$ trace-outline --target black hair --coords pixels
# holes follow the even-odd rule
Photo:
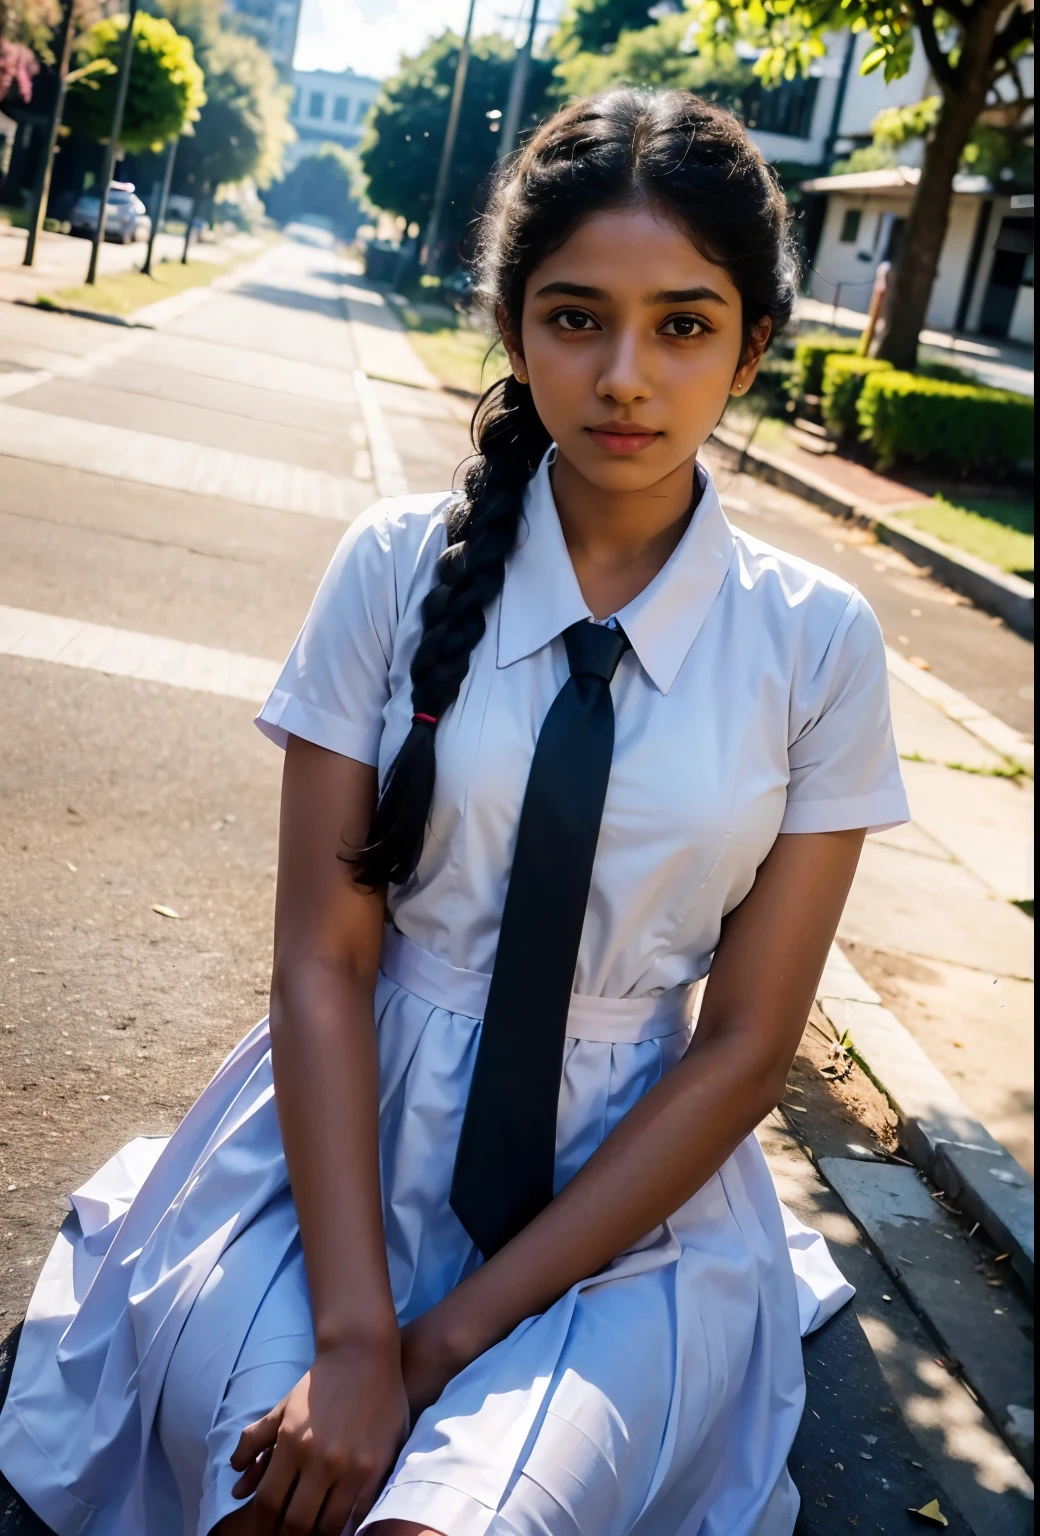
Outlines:
[[[683,91],[652,93],[623,88],[572,103],[540,126],[520,152],[501,167],[477,235],[477,292],[498,326],[519,337],[525,284],[531,272],[569,237],[581,219],[610,207],[647,204],[661,208],[682,225],[705,256],[725,268],[741,295],[745,351],[767,318],[774,337],[790,317],[798,275],[784,195],[739,121],[729,112]],[[435,580],[422,605],[423,630],[411,664],[413,724],[386,776],[365,847],[352,856],[355,878],[372,887],[408,880],[419,859],[434,792],[436,724],[457,699],[473,650],[486,630],[486,610],[502,589],[506,563],[516,541],[526,487],[551,441],[536,411],[530,388],[510,375],[487,389],[474,412],[472,432],[476,455],[466,471],[462,493],[447,515],[447,548],[437,562]]]

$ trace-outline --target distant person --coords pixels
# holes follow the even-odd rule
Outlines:
[[[744,394],[794,302],[796,274],[783,195],[735,117],[692,96],[620,91],[567,106],[503,168],[481,230],[478,287],[498,324],[513,371],[481,400],[463,491],[382,501],[347,531],[258,725],[285,749],[271,1012],[232,1052],[167,1144],[133,1143],[92,1179],[80,1223],[57,1242],[31,1306],[0,1428],[0,1466],[56,1532],[375,1534],[397,1536],[792,1536],[799,1500],[786,1466],[805,1400],[800,1337],[851,1294],[825,1247],[781,1207],[753,1130],[779,1101],[867,832],[909,817],[891,732],[883,638],[862,596],[835,577],[732,529],[698,453],[733,393]]]

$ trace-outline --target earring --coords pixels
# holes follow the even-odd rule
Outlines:
[[[514,375],[516,379],[521,385],[527,385],[529,382],[528,375],[518,373]]]

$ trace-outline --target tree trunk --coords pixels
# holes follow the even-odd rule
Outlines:
[[[942,107],[933,136],[926,142],[923,166],[905,230],[901,252],[885,311],[885,325],[873,353],[901,369],[912,371],[916,365],[919,333],[923,327],[946,234],[953,193],[953,180],[968,140],[984,107],[989,85],[989,61],[996,24],[1003,0],[988,0],[974,7],[973,24],[964,35],[961,62],[951,83],[944,85]]]

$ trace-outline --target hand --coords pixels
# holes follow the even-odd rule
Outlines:
[[[341,1536],[354,1532],[371,1508],[409,1431],[409,1410],[402,1375],[399,1339],[385,1345],[351,1344],[319,1351],[309,1372],[266,1416],[245,1428],[230,1461],[233,1468],[243,1473],[232,1490],[237,1499],[253,1498],[256,1536],[312,1536]]]

